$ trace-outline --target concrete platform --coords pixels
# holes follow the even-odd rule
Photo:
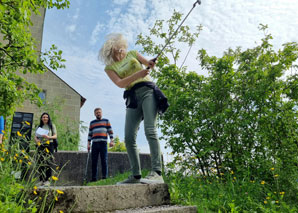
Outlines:
[[[54,204],[54,212],[58,212],[61,210],[64,212],[113,212],[117,210],[122,210],[134,208],[139,208],[155,206],[170,205],[170,195],[168,191],[168,186],[165,184],[132,184],[128,185],[120,185],[98,186],[76,186],[54,187],[38,188],[37,193],[43,198],[47,193],[48,199],[48,206],[54,199],[53,192],[59,190],[64,192],[64,194],[58,194],[58,200]]]

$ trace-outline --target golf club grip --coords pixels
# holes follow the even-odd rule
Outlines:
[[[157,59],[157,57],[152,59],[149,61],[153,61],[155,64],[155,62]],[[151,68],[149,66],[145,69],[149,70]]]

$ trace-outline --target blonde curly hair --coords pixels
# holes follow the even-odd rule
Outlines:
[[[106,36],[106,40],[105,42],[99,51],[98,59],[101,61],[106,65],[110,65],[115,62],[112,56],[114,47],[119,48],[119,47],[127,49],[128,46],[127,41],[123,35],[119,33],[112,33]]]

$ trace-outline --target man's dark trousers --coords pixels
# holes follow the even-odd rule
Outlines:
[[[102,174],[102,179],[106,179],[108,174],[108,163],[107,165],[108,157],[107,146],[107,142],[94,142],[93,141],[91,150],[92,166],[92,180],[90,181],[95,181],[97,180],[98,172],[98,159],[100,153],[101,162]]]

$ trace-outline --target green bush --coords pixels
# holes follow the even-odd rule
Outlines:
[[[124,152],[128,151],[126,149],[125,143],[120,141],[119,137],[118,136],[114,138],[114,145],[113,147],[109,147],[108,150],[110,152]]]

